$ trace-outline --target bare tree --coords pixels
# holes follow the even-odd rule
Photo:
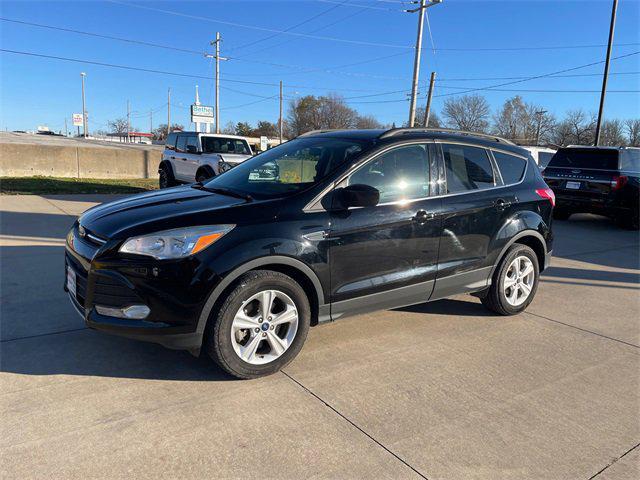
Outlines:
[[[446,100],[442,112],[448,126],[452,128],[456,128],[461,130],[485,132],[489,125],[488,120],[490,113],[490,108],[488,103],[485,98],[479,95],[466,95],[458,98]]]
[[[228,121],[224,126],[221,131],[221,133],[230,135],[234,135],[236,132],[235,123],[231,121]]]
[[[126,118],[119,118],[114,120],[107,123],[107,125],[111,132],[112,133],[122,134],[127,132],[128,126],[130,131],[135,131],[135,129],[129,126]]]
[[[624,134],[624,129],[622,121],[616,119],[614,120],[607,120],[603,122],[600,143],[607,146],[626,146],[627,143]]]
[[[515,96],[505,101],[501,110],[494,115],[494,132],[499,135],[519,142],[522,144],[534,144],[547,139],[548,135],[553,129],[555,122],[553,115],[549,114],[542,108],[533,104],[526,103],[520,96]]]
[[[277,126],[273,123],[268,121],[262,120],[257,123],[257,127],[252,131],[252,136],[264,136],[276,138],[279,134],[279,131]]]
[[[588,115],[582,110],[574,110],[568,112],[564,119],[558,124],[552,136],[553,143],[560,145],[567,145],[571,144],[582,145],[592,145],[595,137],[595,126],[596,120],[593,114]]]
[[[442,122],[436,112],[432,110],[430,113],[428,128],[438,128],[442,127]],[[426,107],[417,107],[415,116],[416,120],[416,126],[424,126],[424,119]],[[408,127],[408,121],[403,122],[403,127]]]
[[[633,146],[640,147],[640,119],[629,119],[625,121],[625,125],[627,136],[629,146]]]

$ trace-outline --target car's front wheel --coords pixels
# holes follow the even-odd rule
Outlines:
[[[537,290],[539,278],[539,266],[537,257],[534,251],[528,246],[515,243],[507,252],[501,261],[492,278],[492,285],[481,299],[482,303],[489,309],[501,315],[513,315],[524,311],[533,299]]]
[[[292,278],[279,272],[264,270],[249,272],[240,278],[233,290],[229,293],[218,311],[214,311],[208,323],[204,347],[209,356],[226,371],[235,377],[247,379],[265,376],[276,372],[292,361],[301,349],[307,335],[310,324],[310,305],[304,290]]]

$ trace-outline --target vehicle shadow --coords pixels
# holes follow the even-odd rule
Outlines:
[[[187,352],[170,350],[158,345],[112,336],[84,328],[79,330],[62,332],[35,337],[4,341],[0,353],[0,371],[15,374],[35,376],[65,375],[183,381],[226,381],[235,379],[223,371],[204,355],[198,359]]]
[[[469,296],[466,300],[452,298],[440,300],[432,302],[418,304],[399,308],[393,311],[424,314],[450,315],[455,316],[484,317],[499,316],[485,308],[482,304],[473,297]]]

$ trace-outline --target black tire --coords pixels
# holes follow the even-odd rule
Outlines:
[[[215,176],[215,174],[212,169],[208,167],[204,167],[204,168],[199,169],[196,174],[196,182],[205,182]]]
[[[206,328],[203,350],[224,370],[237,378],[248,379],[270,375],[280,370],[295,358],[301,349],[307,336],[310,324],[311,313],[309,301],[302,287],[290,277],[279,272],[267,270],[257,270],[248,272],[241,277],[217,311],[213,310]],[[289,296],[295,304],[298,314],[298,328],[294,338],[289,346],[280,357],[266,364],[258,365],[246,362],[239,357],[232,344],[231,335],[233,319],[245,300],[262,291],[270,289],[278,290]]]
[[[534,298],[537,290],[539,279],[539,265],[537,257],[534,251],[528,246],[517,243],[510,247],[500,262],[493,275],[492,279],[492,283],[485,296],[481,300],[482,304],[490,310],[501,315],[515,315],[525,310]],[[504,281],[509,267],[514,260],[520,256],[525,256],[530,260],[533,265],[534,271],[534,279],[530,294],[527,298],[521,305],[515,306],[511,305],[507,300],[504,286]]]
[[[557,220],[568,220],[572,213],[568,210],[564,208],[560,207],[555,207],[553,211],[553,218]]]
[[[166,165],[162,165],[159,170],[159,187],[160,189],[173,187],[178,185],[178,182],[176,181],[171,168]]]

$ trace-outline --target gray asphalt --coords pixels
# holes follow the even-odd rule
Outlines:
[[[76,215],[107,196],[1,196],[0,201],[1,322],[0,423],[0,475],[5,478],[269,478],[588,479],[640,479],[640,240],[637,232],[622,231],[603,218],[585,215],[555,223],[556,243],[553,265],[542,277],[537,297],[526,313],[508,318],[493,316],[470,295],[352,318],[312,329],[301,355],[280,374],[253,381],[234,381],[205,360],[158,346],[114,337],[87,330],[63,294],[63,238]]]

